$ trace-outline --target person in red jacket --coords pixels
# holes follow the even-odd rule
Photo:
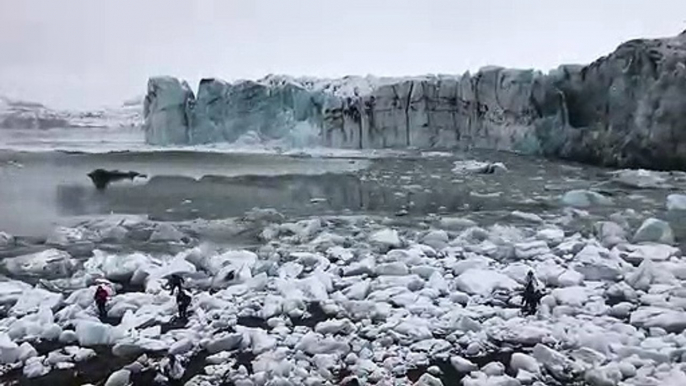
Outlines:
[[[106,304],[108,297],[108,292],[104,289],[102,285],[99,285],[95,293],[94,299],[98,308],[99,315],[101,319],[107,316]]]

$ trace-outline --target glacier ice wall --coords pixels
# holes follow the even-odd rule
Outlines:
[[[190,126],[189,116],[192,114],[194,98],[193,93],[187,83],[172,77],[156,77],[149,80],[147,93],[144,102],[144,119],[145,139],[147,143],[156,145],[179,144],[191,143]]]
[[[368,87],[365,94],[357,91],[360,87],[342,90],[336,87],[309,84],[301,80],[281,77],[272,77],[257,81],[246,81],[232,84],[216,79],[202,79],[195,98],[185,83],[168,77],[150,78],[146,103],[146,138],[150,144],[198,144],[227,141],[232,142],[248,132],[255,132],[265,139],[277,139],[292,135],[296,128],[317,127],[320,145],[338,148],[450,148],[463,144],[507,150],[518,149],[530,152],[539,151],[532,125],[541,117],[536,104],[545,104],[547,79],[542,73],[529,70],[514,70],[492,67],[483,70],[472,76],[468,74],[461,77],[435,76],[401,79]],[[351,78],[347,80],[352,83],[373,83],[373,79]],[[565,119],[552,108],[548,118]]]
[[[247,132],[259,136],[262,140],[285,139],[305,134],[309,140],[292,142],[310,144],[313,131],[318,144],[338,148],[366,149],[373,148],[449,148],[469,146],[559,157],[600,164],[686,169],[686,33],[673,38],[631,41],[621,45],[615,52],[587,66],[563,66],[547,74],[536,71],[490,67],[462,76],[430,76],[407,78],[348,77],[334,80],[326,80],[272,76],[256,81],[229,83],[215,79],[205,79],[200,82],[196,98],[185,83],[170,77],[150,78],[145,107],[146,140],[152,144],[197,144],[235,141]]]

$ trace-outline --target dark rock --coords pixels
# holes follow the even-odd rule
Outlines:
[[[133,171],[126,172],[122,172],[117,170],[112,170],[96,169],[88,174],[88,176],[92,181],[95,187],[99,190],[104,190],[112,182],[123,180],[127,179],[133,181],[137,177],[143,178],[147,178],[147,176],[143,174]]]

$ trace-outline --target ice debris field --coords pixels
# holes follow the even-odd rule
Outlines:
[[[232,385],[318,385],[335,384],[504,386],[527,385],[633,385],[680,386],[686,384],[686,366],[681,363],[686,351],[686,288],[686,265],[667,222],[624,210],[596,223],[590,235],[569,231],[565,225],[585,212],[569,208],[564,219],[513,212],[530,226],[499,225],[482,226],[466,218],[436,216],[405,223],[367,216],[324,216],[291,221],[274,210],[252,210],[243,219],[214,221],[201,226],[218,228],[254,227],[263,243],[255,250],[228,250],[194,242],[187,236],[202,225],[183,223],[155,223],[144,219],[94,220],[72,228],[58,228],[51,242],[62,245],[116,240],[122,242],[142,228],[151,232],[149,240],[181,246],[177,254],[132,252],[115,254],[98,249],[84,262],[57,248],[3,259],[2,268],[9,276],[27,279],[0,281],[0,366],[1,381],[11,384],[19,379],[42,379],[72,371],[84,383],[112,385],[141,384]],[[546,290],[538,315],[525,317],[520,314],[521,291],[528,270],[533,270]],[[163,285],[170,273],[182,274],[193,298],[188,322],[175,320],[176,302]],[[96,280],[108,279],[112,293],[106,319],[99,320],[93,301]],[[120,366],[100,374],[102,379],[87,378],[97,361]],[[673,210],[684,210],[685,196],[670,195],[667,205]],[[568,193],[563,199],[586,205],[584,194]],[[0,241],[5,247],[14,243],[13,236],[2,234]]]

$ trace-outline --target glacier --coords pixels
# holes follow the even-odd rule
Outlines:
[[[462,76],[434,75],[401,78],[363,77],[351,76],[339,79],[298,78],[271,75],[259,80],[248,80],[231,83],[218,79],[201,79],[196,96],[186,82],[168,76],[150,77],[144,103],[145,141],[153,145],[190,145],[238,141],[246,137],[261,141],[280,140],[298,146],[322,146],[347,149],[412,148],[427,149],[482,148],[556,157],[604,165],[666,169],[686,169],[686,32],[672,38],[632,40],[621,45],[616,51],[588,65],[563,65],[548,73],[491,66]]]

